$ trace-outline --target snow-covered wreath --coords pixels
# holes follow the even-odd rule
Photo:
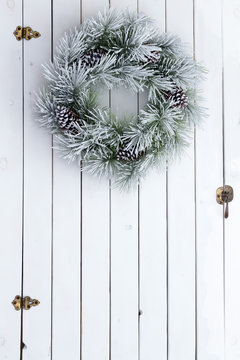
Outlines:
[[[113,179],[117,185],[125,187],[145,175],[150,167],[161,165],[170,160],[188,143],[191,125],[196,123],[204,113],[197,100],[197,88],[204,71],[186,52],[179,38],[159,31],[152,20],[143,14],[127,11],[120,12],[110,9],[98,14],[95,18],[86,19],[78,30],[71,31],[59,41],[53,61],[43,68],[48,82],[47,88],[38,94],[36,100],[36,108],[39,122],[55,135],[56,146],[61,152],[64,158],[71,160],[79,160],[82,169],[94,174]],[[110,109],[101,107],[97,100],[97,94],[103,90],[116,88],[125,87],[138,94],[144,91],[147,93],[148,101],[145,107],[139,111],[139,115],[119,120]]]

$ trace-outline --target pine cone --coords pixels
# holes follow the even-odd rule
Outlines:
[[[78,116],[70,109],[63,105],[62,106],[58,105],[56,109],[56,116],[57,122],[59,126],[63,131],[73,133],[73,134],[77,132],[77,128],[76,130],[75,124],[80,122],[80,120]]]
[[[123,147],[118,150],[117,155],[117,160],[126,161],[124,162],[135,160],[137,160],[145,155],[146,155],[147,149],[139,151],[137,151],[136,146],[126,150]]]
[[[182,88],[176,86],[171,90],[166,92],[165,95],[166,99],[173,102],[175,107],[179,108],[180,109],[185,109],[188,104],[188,97],[186,93]]]
[[[94,66],[100,62],[103,56],[105,56],[107,52],[103,49],[99,48],[100,49],[91,50],[84,54],[84,55],[81,60],[82,65],[88,68],[90,68]]]
[[[148,57],[146,57],[144,62],[142,63],[151,63],[153,64],[158,62],[161,56],[161,55],[160,51],[152,51],[151,53],[152,55]]]

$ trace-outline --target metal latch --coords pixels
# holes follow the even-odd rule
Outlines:
[[[223,186],[225,187],[219,187],[216,192],[216,201],[219,203],[217,204],[225,205],[226,203],[225,215],[224,213],[225,218],[228,218],[229,213],[228,204],[232,201],[234,196],[233,189],[231,186],[227,185]]]
[[[39,32],[35,31],[33,31],[31,27],[25,27],[17,26],[16,30],[13,33],[18,41],[22,40],[23,38],[27,40],[29,40],[33,38],[37,38],[41,36],[41,34]]]
[[[32,299],[28,296],[27,296],[23,298],[19,295],[17,295],[13,301],[12,302],[12,303],[15,308],[15,310],[19,310],[23,308],[23,309],[28,310],[33,306],[36,306],[40,304],[40,302],[36,299]]]

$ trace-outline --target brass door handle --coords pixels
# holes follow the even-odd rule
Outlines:
[[[233,189],[231,186],[227,185],[223,186],[225,187],[219,187],[216,192],[216,200],[218,203],[218,204],[226,206],[224,215],[225,219],[228,218],[229,214],[229,201],[230,203],[233,199],[234,195]]]

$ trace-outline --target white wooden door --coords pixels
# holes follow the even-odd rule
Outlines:
[[[239,94],[240,62],[240,0],[67,0],[49,0],[33,1],[8,0],[0,2],[1,53],[0,70],[0,236],[0,360],[66,360],[156,360],[240,360],[240,231],[238,226],[240,213],[240,119]],[[78,166],[61,160],[52,148],[55,139],[39,128],[33,118],[33,95],[43,84],[41,64],[52,58],[57,41],[68,29],[79,25],[84,19],[109,6],[122,9],[127,7],[144,12],[154,18],[162,31],[174,32],[190,45],[191,54],[208,69],[207,79],[203,85],[203,94],[209,116],[201,127],[192,130],[192,144],[184,158],[161,173],[151,173],[145,181],[128,195],[111,188],[111,182],[97,180],[80,173]],[[144,99],[130,94],[123,90],[103,94],[102,102],[117,112],[137,112]],[[222,207],[215,202],[216,188],[224,184],[233,185],[235,197],[229,208],[230,216],[225,221]],[[15,295],[30,296],[39,300],[41,304],[28,311],[16,311],[11,303]],[[18,25],[29,26],[41,33],[41,38],[16,42],[13,32]]]

